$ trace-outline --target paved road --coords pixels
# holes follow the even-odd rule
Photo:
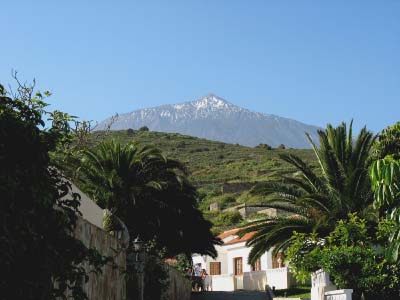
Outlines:
[[[192,292],[192,295],[191,300],[268,300],[268,298],[265,292],[247,291],[237,291],[233,292]]]

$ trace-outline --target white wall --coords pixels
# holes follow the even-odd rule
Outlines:
[[[92,200],[85,194],[80,190],[73,183],[72,185],[72,192],[80,194],[81,198],[81,203],[79,207],[79,210],[82,214],[82,218],[83,218],[92,224],[100,228],[103,228],[103,210]]]
[[[341,290],[337,290],[326,292],[325,293],[325,299],[328,300],[352,300],[352,296],[353,290],[351,289],[345,289]]]
[[[194,266],[195,265],[199,263],[201,264],[201,268],[203,269],[204,268],[205,270],[206,266],[206,263],[204,259],[206,257],[199,254],[195,254],[192,256],[192,261]]]
[[[222,247],[217,245],[215,247],[217,251],[218,255],[216,259],[211,258],[213,257],[207,256],[202,256],[198,254],[194,254],[192,257],[193,264],[201,263],[202,269],[206,269],[207,273],[210,273],[210,262],[220,262],[221,264],[221,274],[228,274],[228,270],[227,255],[226,250]]]
[[[227,253],[227,261],[228,267],[227,274],[234,274],[234,258],[238,257],[242,257],[243,267],[243,272],[251,272],[251,266],[248,262],[248,259],[251,248],[245,246],[245,242],[225,246]],[[260,257],[261,263],[261,270],[265,270],[272,267],[271,253],[269,251]]]
[[[265,291],[265,287],[267,283],[266,275],[266,271],[254,271],[252,272],[247,272],[243,274],[243,289],[246,290],[252,290]]]
[[[223,275],[216,275],[212,276],[212,287],[213,291],[233,291],[237,289],[237,283],[235,278],[233,275],[225,274]]]
[[[282,267],[284,268],[269,269],[266,271],[266,275],[267,283],[271,288],[274,287],[277,289],[285,289],[289,288],[296,283],[293,276],[288,267]]]
[[[336,288],[330,280],[329,274],[321,269],[311,274],[311,281],[312,285],[311,290],[311,300],[324,300],[325,298],[325,292],[336,290]]]

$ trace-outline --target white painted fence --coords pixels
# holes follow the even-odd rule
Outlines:
[[[353,290],[351,289],[344,289],[342,290],[337,290],[326,292],[325,293],[325,300],[352,300],[352,294]]]
[[[277,289],[285,289],[289,288],[295,284],[295,280],[293,276],[288,267],[282,267],[284,268],[267,269],[266,272],[266,277],[267,283],[271,288],[274,287]]]
[[[325,293],[329,291],[336,290],[336,288],[330,280],[329,276],[330,275],[321,269],[312,274],[311,277],[312,282],[311,293],[311,300],[325,300]]]
[[[243,273],[243,289],[246,290],[250,290],[265,291],[265,287],[267,283],[266,272],[264,271],[254,271],[252,272],[247,272]]]
[[[226,274],[222,275],[213,275],[212,278],[212,287],[213,291],[233,291],[237,289],[237,284],[234,275],[230,274]]]

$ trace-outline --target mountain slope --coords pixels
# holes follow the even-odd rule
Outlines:
[[[297,148],[308,148],[311,146],[305,136],[306,131],[316,140],[316,135],[317,127],[309,125],[290,119],[251,111],[237,106],[212,94],[195,101],[171,105],[163,105],[158,107],[142,109],[119,115],[111,127],[112,130],[129,129],[127,128],[137,129],[143,126],[147,126],[150,130],[173,133],[180,133],[227,143],[237,143],[248,146],[255,146],[261,143],[268,144],[275,147],[283,143],[286,147]],[[110,117],[99,124],[98,129],[104,129],[110,120]]]

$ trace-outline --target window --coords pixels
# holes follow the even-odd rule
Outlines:
[[[237,275],[241,275],[243,274],[242,263],[242,257],[236,257],[238,258],[234,258],[234,274]]]
[[[252,271],[261,271],[261,262],[260,257],[251,267]]]
[[[285,267],[284,261],[284,257],[282,252],[279,252],[274,258],[273,256],[272,267],[274,268],[278,268]]]
[[[210,275],[220,275],[221,273],[221,262],[210,262]]]

